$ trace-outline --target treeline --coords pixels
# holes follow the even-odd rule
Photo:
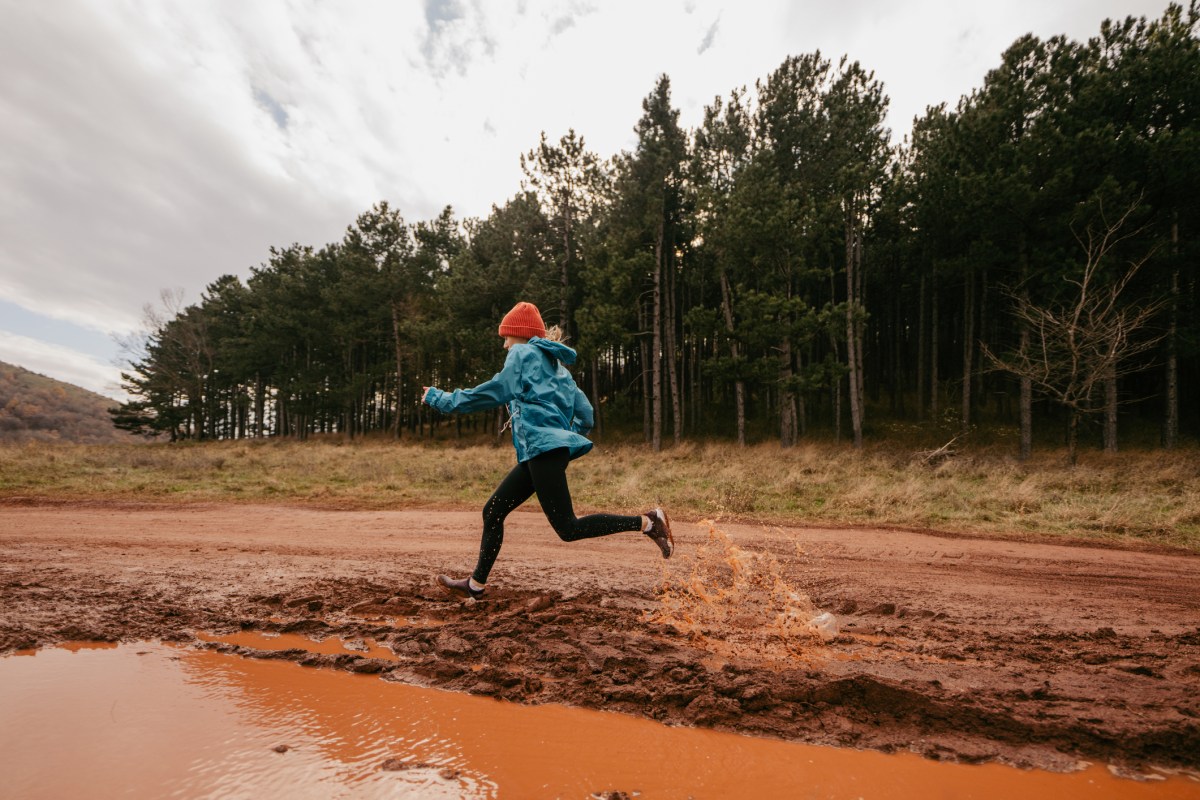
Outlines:
[[[581,355],[576,377],[600,410],[599,425],[636,426],[653,446],[688,436],[775,437],[788,446],[815,428],[862,442],[875,420],[947,420],[965,432],[984,421],[1018,426],[1023,456],[1031,452],[1035,424],[1066,432],[1073,454],[1080,421],[1093,418],[1107,448],[1116,449],[1120,419],[1154,419],[1168,448],[1197,417],[1197,257],[1200,253],[1200,46],[1196,0],[1187,9],[1171,4],[1160,19],[1107,20],[1088,42],[1026,36],[1013,43],[978,88],[953,107],[930,107],[899,147],[890,145],[884,85],[857,62],[812,54],[789,58],[754,86],[715,98],[696,129],[681,128],[665,75],[644,100],[635,149],[602,161],[573,130],[520,156],[525,178],[519,192],[484,219],[456,220],[449,207],[435,220],[410,223],[384,202],[361,215],[338,243],[280,248],[244,282],[228,274],[210,285],[197,305],[169,308],[124,377],[134,400],[113,411],[121,427],[185,438],[423,432],[432,421],[416,400],[422,385],[467,386],[491,376],[502,362],[496,322],[519,298],[535,302],[549,323],[560,323]],[[493,414],[465,424],[493,426]]]

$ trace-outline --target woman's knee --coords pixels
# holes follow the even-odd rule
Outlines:
[[[553,529],[560,539],[567,542],[573,541],[577,538],[576,533],[576,519],[572,513],[558,512],[548,508],[547,513],[547,517]]]
[[[504,503],[493,498],[488,501],[483,508],[482,515],[483,522],[485,527],[490,527],[502,524],[511,509],[508,504]]]

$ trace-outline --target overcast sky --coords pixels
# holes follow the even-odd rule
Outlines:
[[[224,273],[243,276],[267,259],[269,246],[335,242],[358,214],[385,199],[411,221],[433,217],[448,203],[459,216],[484,216],[520,189],[519,154],[535,146],[542,130],[555,140],[573,127],[602,158],[634,146],[633,128],[658,75],[667,73],[683,126],[693,127],[712,98],[766,76],[788,56],[817,50],[834,59],[845,54],[874,71],[891,99],[890,124],[898,141],[928,104],[951,103],[977,86],[1019,35],[1091,37],[1105,17],[1160,16],[1167,3],[1142,0],[860,0],[791,2],[468,0],[345,2],[238,0],[0,0],[0,359],[119,398],[116,339],[139,331],[145,304],[159,304],[160,290],[182,290],[185,302],[196,302],[205,286]]]

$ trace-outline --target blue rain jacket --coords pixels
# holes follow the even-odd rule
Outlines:
[[[535,337],[526,344],[515,344],[509,349],[503,369],[491,379],[474,388],[448,392],[430,386],[424,400],[427,404],[444,413],[470,413],[507,404],[511,417],[512,438],[519,463],[555,449],[565,447],[569,449],[571,460],[592,450],[593,443],[585,437],[594,425],[593,408],[564,365],[571,365],[577,360],[576,352],[565,344]]]

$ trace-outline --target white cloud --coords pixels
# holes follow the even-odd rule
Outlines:
[[[554,140],[573,127],[602,158],[632,147],[641,104],[660,74],[668,73],[684,126],[699,124],[704,104],[768,75],[787,56],[819,49],[832,59],[846,53],[877,73],[892,99],[892,125],[899,136],[928,103],[950,102],[979,84],[1005,47],[1021,34],[1092,36],[1104,16],[1159,15],[1166,3],[1143,0],[1017,0],[1002,4],[930,0],[896,3],[868,0],[838,5],[770,0],[657,2],[518,0],[322,3],[317,1],[213,3],[184,0],[64,0],[7,4],[0,36],[0,297],[44,317],[68,320],[104,335],[136,330],[143,305],[163,287],[182,287],[191,300],[223,273],[245,274],[268,257],[268,247],[332,242],[369,205],[385,199],[411,220],[430,218],[448,203],[461,215],[484,216],[520,188],[519,154],[535,146],[543,129]]]
[[[76,385],[111,398],[127,398],[120,386],[120,369],[107,365],[92,357],[66,347],[52,344],[0,329],[0,361],[21,366],[33,372]]]

